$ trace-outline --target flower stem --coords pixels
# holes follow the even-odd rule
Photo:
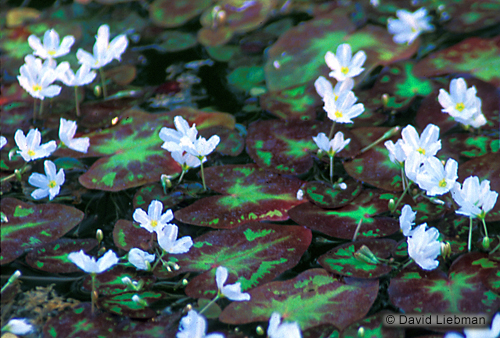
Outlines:
[[[330,156],[330,181],[333,185],[333,181],[334,165],[334,160],[333,162],[334,156]]]
[[[207,190],[205,182],[204,171],[203,162],[203,158],[201,157],[199,158],[201,162],[201,174],[202,180],[204,191],[206,191]]]
[[[484,217],[482,218],[481,219],[483,224],[485,235],[485,237],[489,237],[488,234],[488,233]]]
[[[397,210],[397,208],[402,200],[402,199],[404,196],[408,191],[411,184],[410,183],[409,181],[408,184],[407,184],[405,189],[400,197],[397,202],[394,208],[394,210]]]
[[[397,133],[399,131],[400,127],[398,126],[392,128],[381,136],[381,137],[369,145],[364,148],[360,151],[360,154],[370,149],[379,143],[391,137]]]
[[[361,217],[358,223],[354,234],[353,237],[352,241],[355,241],[359,232],[360,226],[361,228],[362,220],[363,220]]]
[[[201,314],[206,310],[221,297],[219,295],[218,293],[213,300],[212,300],[199,311],[199,314]]]
[[[96,296],[95,281],[96,277],[96,273],[91,273],[91,305],[91,314],[94,315],[95,311],[95,304],[97,300],[95,296]]]
[[[151,271],[154,271],[156,267],[159,263],[160,261],[163,262],[162,258],[165,252],[164,250],[161,250],[161,253],[158,257],[158,258],[154,264],[151,269]]]
[[[182,172],[179,179],[178,183],[179,185],[182,181],[183,177],[186,172],[186,169],[185,171],[183,167]]]
[[[334,131],[336,123],[336,121],[333,121],[332,127],[331,127],[328,139],[331,140],[333,136]]]
[[[409,258],[411,259],[403,265],[401,269],[402,270],[403,270],[412,263],[413,263],[413,259]]]
[[[470,217],[469,233],[468,242],[468,252],[472,251],[471,250],[472,233],[472,229],[473,221],[472,217]]]
[[[100,67],[99,70],[101,81],[103,96],[104,99],[108,98],[107,97],[107,90],[105,82],[105,77],[104,73],[102,69],[102,67]]]
[[[77,86],[74,86],[75,96],[75,104],[76,112],[76,116],[79,117],[81,116],[79,105],[78,98],[78,91]]]

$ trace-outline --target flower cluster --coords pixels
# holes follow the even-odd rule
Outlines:
[[[432,31],[435,27],[430,23],[431,19],[427,14],[427,10],[425,8],[421,8],[413,13],[412,13],[402,9],[396,11],[397,19],[391,18],[388,19],[388,29],[389,33],[394,34],[393,40],[397,43],[405,43],[412,44],[415,39],[422,33],[428,31]]]
[[[466,81],[462,78],[460,78],[451,80],[450,85],[450,94],[444,89],[440,89],[438,97],[439,102],[443,108],[442,111],[449,114],[451,116],[458,122],[467,127],[471,126],[475,128],[479,128],[487,123],[485,116],[482,113],[481,107],[482,103],[481,99],[476,96],[477,91],[475,87],[467,88]]]

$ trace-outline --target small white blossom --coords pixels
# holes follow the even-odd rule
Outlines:
[[[358,51],[353,58],[350,44],[345,43],[338,46],[335,54],[329,51],[325,54],[325,60],[328,66],[332,71],[328,75],[337,79],[337,81],[344,81],[345,79],[354,77],[360,74],[364,69],[362,66],[366,59],[366,55],[364,51]]]
[[[454,159],[448,158],[445,167],[437,157],[430,157],[425,160],[416,178],[416,182],[422,190],[426,190],[426,194],[430,196],[443,195],[452,189],[458,177],[457,173],[458,167],[458,163]]]
[[[214,135],[208,140],[200,136],[192,145],[185,148],[186,152],[190,153],[191,155],[195,156],[199,159],[204,159],[208,155],[212,153],[220,142],[220,138],[218,135]]]
[[[57,146],[55,141],[51,141],[45,144],[40,145],[41,141],[41,133],[36,129],[31,129],[26,136],[24,134],[22,130],[18,129],[15,134],[14,138],[17,145],[20,150],[16,152],[23,156],[23,159],[27,162],[41,158],[47,157],[56,150]]]
[[[421,155],[421,160],[423,161],[425,157],[430,157],[434,156],[441,148],[441,140],[439,140],[439,127],[432,124],[428,124],[422,133],[420,138],[415,128],[411,125],[409,125],[403,129],[401,133],[403,142],[402,141],[401,146],[407,157],[416,156],[415,152]]]
[[[129,251],[128,256],[128,261],[133,265],[139,270],[149,270],[150,266],[150,263],[153,263],[155,259],[155,255],[153,254],[149,254],[149,253],[137,248],[133,248]]]
[[[224,286],[224,284],[228,278],[228,271],[224,266],[219,266],[216,270],[216,282],[218,289],[219,293],[223,296],[233,301],[246,301],[250,300],[250,294],[241,292],[241,283],[239,282],[232,284]]]
[[[324,109],[327,113],[328,117],[333,121],[339,123],[354,123],[351,119],[357,117],[363,113],[364,109],[364,105],[360,103],[356,104],[357,99],[352,91],[343,91],[340,95],[336,101],[332,100],[327,100],[325,103]]]
[[[90,144],[89,137],[78,138],[74,138],[77,128],[77,123],[74,121],[67,120],[63,118],[60,119],[59,137],[62,143],[69,148],[78,152],[87,153],[88,148]]]
[[[67,86],[73,87],[78,86],[82,86],[91,83],[95,79],[96,75],[95,71],[92,71],[89,65],[83,63],[75,74],[71,68],[68,62],[63,62],[58,66],[58,70],[57,72],[59,80],[63,82]]]
[[[344,140],[344,136],[342,132],[337,132],[332,140],[329,140],[325,133],[320,133],[315,137],[313,139],[318,147],[325,152],[331,157],[342,150],[350,143],[350,139]]]
[[[454,186],[451,190],[452,196],[454,200],[460,207],[455,213],[474,218],[479,218],[483,219],[486,215],[495,205],[498,197],[498,193],[494,191],[490,191],[490,180],[483,180],[480,185],[478,176],[470,176],[464,180],[463,186],[461,186],[459,182],[455,182]]]
[[[70,35],[64,37],[61,43],[58,33],[54,29],[50,29],[45,32],[43,39],[43,45],[39,38],[33,34],[28,37],[28,42],[30,46],[34,51],[33,54],[38,56],[44,59],[50,59],[55,58],[66,55],[70,52],[71,46],[75,43],[75,38]]]
[[[414,223],[416,215],[416,212],[413,211],[410,205],[405,205],[402,209],[400,218],[399,219],[401,231],[402,231],[404,236],[410,236],[412,232],[412,226],[416,223]]]
[[[410,156],[405,160],[404,165],[404,170],[406,177],[410,180],[414,182],[416,182],[417,178],[417,176],[421,170],[422,166],[422,158],[424,158],[420,153],[414,152],[413,156]]]
[[[96,261],[95,257],[92,257],[85,254],[83,250],[77,252],[73,252],[68,255],[68,259],[76,265],[81,269],[88,273],[101,273],[107,270],[118,263],[119,259],[115,253],[111,250],[109,250],[101,257]]]
[[[469,125],[473,127],[474,128],[478,128],[486,124],[488,122],[487,121],[484,115],[483,116],[481,105],[482,107],[482,101],[479,97],[476,100],[476,111],[468,120],[463,122],[459,121],[460,122],[464,124],[465,126]]]
[[[406,154],[403,149],[402,145],[404,140],[400,139],[394,144],[393,140],[389,140],[384,143],[385,146],[389,152],[389,155],[391,162],[395,163],[401,166],[403,166],[404,162],[406,159]]]
[[[139,208],[136,209],[133,214],[133,219],[140,224],[140,226],[144,228],[150,232],[154,231],[158,233],[163,227],[165,225],[174,218],[172,210],[168,209],[164,214],[162,214],[163,208],[162,202],[157,200],[152,200],[148,208],[148,214],[143,209]]]
[[[6,331],[16,335],[26,335],[30,333],[34,330],[33,325],[32,325],[27,321],[29,320],[22,318],[24,319],[11,319],[3,328],[2,326],[2,331]]]
[[[267,334],[269,338],[300,338],[302,337],[301,333],[300,328],[297,322],[285,323],[281,323],[281,315],[277,312],[273,312],[270,318],[268,327]]]
[[[79,49],[76,54],[79,62],[83,64],[86,64],[93,69],[97,69],[102,67],[109,63],[114,59],[120,61],[122,52],[123,53],[129,44],[126,35],[118,35],[109,43],[109,26],[105,24],[99,27],[96,37],[96,41],[93,48],[93,55],[82,49]]]
[[[491,325],[491,328],[464,328],[464,336],[460,334],[453,332],[447,333],[443,338],[496,338],[500,337],[500,313],[497,313],[493,318]]]
[[[7,140],[4,136],[0,136],[0,149],[1,149],[7,144]]]
[[[55,164],[51,160],[46,160],[44,163],[45,175],[37,173],[32,173],[28,180],[29,184],[30,184],[38,188],[32,192],[31,196],[35,199],[41,199],[49,196],[50,201],[51,200],[60,193],[60,186],[64,183],[65,179],[64,171],[62,168],[56,173],[57,168]]]
[[[17,78],[21,87],[27,91],[32,97],[42,100],[46,97],[53,97],[59,95],[62,86],[52,84],[57,78],[57,74],[55,70],[50,67],[42,65],[41,59],[36,58],[32,55],[25,56],[25,64],[20,67],[20,74]]]
[[[304,192],[302,189],[299,189],[296,194],[296,199],[299,200],[303,200]]]
[[[450,94],[444,89],[440,89],[438,97],[439,102],[443,108],[442,111],[447,113],[460,123],[469,124],[467,122],[477,110],[477,106],[476,102],[477,98],[476,94],[477,92],[475,85],[468,89],[466,82],[463,78],[460,78],[451,80],[450,85]]]
[[[407,237],[408,251],[409,256],[424,270],[433,270],[439,265],[439,261],[437,259],[441,252],[441,242],[438,241],[439,236],[439,232],[435,227],[427,229],[427,224],[423,223],[414,229],[409,237]]]
[[[388,20],[388,30],[390,34],[394,34],[393,40],[397,43],[406,43],[410,44],[423,32],[428,31],[432,31],[434,27],[431,23],[431,17],[428,16],[426,8],[421,8],[413,13],[411,13],[403,9],[395,11],[398,19],[390,18]]]
[[[206,320],[203,316],[198,314],[195,310],[190,310],[186,316],[181,319],[180,324],[179,330],[177,333],[176,338],[224,338],[223,334],[213,333],[206,336],[206,327],[207,325]]]
[[[163,250],[171,254],[178,254],[185,253],[189,251],[193,244],[192,238],[189,236],[185,236],[177,240],[178,232],[178,227],[173,224],[167,224],[162,227],[160,231],[157,232],[157,237],[158,243]]]
[[[171,152],[178,151],[176,152],[181,152],[185,151],[185,148],[191,146],[196,140],[197,134],[198,132],[194,123],[190,128],[187,121],[181,116],[176,116],[174,119],[174,124],[177,129],[163,127],[159,133],[160,138],[164,141],[163,148]]]
[[[182,153],[181,151],[172,151],[171,154],[172,158],[178,163],[180,164],[183,170],[187,170],[191,168],[195,168],[201,165],[201,164],[200,160],[196,157],[186,152]],[[203,158],[203,162],[205,162],[208,160],[205,158]]]
[[[338,81],[334,88],[331,83],[327,79],[321,76],[315,81],[315,87],[317,92],[322,98],[324,102],[331,100],[336,101],[342,92],[348,91],[352,91],[354,86],[354,82],[351,78],[347,78],[343,81]]]

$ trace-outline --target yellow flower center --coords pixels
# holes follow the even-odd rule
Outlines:
[[[343,117],[343,116],[342,112],[338,111],[336,111],[334,115],[335,115],[335,117],[339,118]]]
[[[42,87],[40,85],[36,84],[34,85],[33,85],[32,89],[34,90],[32,91],[38,92],[36,91],[41,91],[42,89]]]
[[[53,188],[57,186],[57,185],[56,181],[52,180],[49,182],[49,188]]]
[[[457,111],[461,112],[465,109],[465,105],[461,102],[459,103],[457,103],[455,108],[456,108]]]
[[[56,53],[56,51],[55,50],[51,50],[47,52],[50,56],[54,56]]]
[[[151,223],[151,225],[153,228],[157,226],[158,225],[158,221],[156,220],[152,220]]]
[[[447,186],[447,183],[445,179],[443,177],[443,179],[439,181],[439,187],[443,188]]]
[[[424,149],[420,147],[416,150],[423,155],[425,155],[426,152],[425,149]]]
[[[337,101],[339,96],[338,95],[334,93],[334,100]]]
[[[345,76],[349,71],[349,68],[344,66],[345,67],[341,67],[341,74],[342,72]]]
[[[35,156],[35,151],[34,151],[30,149],[31,150],[28,150],[27,154],[32,157],[33,156]]]

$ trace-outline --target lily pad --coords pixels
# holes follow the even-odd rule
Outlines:
[[[458,43],[450,47],[431,54],[417,63],[415,70],[416,76],[431,77],[453,73],[469,73],[482,80],[490,83],[500,88],[500,37],[496,37],[491,39],[487,39],[476,37],[472,37]]]
[[[218,290],[215,281],[215,272],[217,267],[222,266],[226,267],[229,272],[228,285],[237,281],[241,282],[241,287],[244,291],[272,280],[285,271],[295,266],[310,244],[312,237],[310,230],[300,226],[284,226],[273,224],[253,222],[236,229],[210,232],[196,238],[193,246],[188,253],[171,256],[170,260],[175,259],[180,268],[175,274],[191,271],[199,271],[204,272],[191,280],[185,290],[187,295],[194,298],[213,298]],[[163,267],[158,266],[153,273],[159,277],[170,276],[174,273],[168,273]]]
[[[131,221],[125,220],[118,220],[115,225],[113,229],[113,239],[116,246],[121,249],[128,251],[134,247],[139,248],[143,250],[148,250],[151,245],[150,241],[152,236],[147,230],[143,228]]]
[[[147,290],[156,282],[156,277],[150,274],[146,275],[141,275],[135,267],[126,267],[122,265],[116,265],[111,269],[97,275],[96,278],[96,289],[100,297],[120,294],[128,290],[128,286],[122,282],[123,277],[127,277],[134,281],[143,283],[142,290]],[[92,284],[91,277],[89,274],[85,279],[82,288],[90,293],[92,289]]]
[[[343,329],[355,321],[364,317],[375,300],[378,290],[378,280],[351,280],[347,279],[342,282],[322,269],[309,269],[291,280],[271,282],[249,291],[252,300],[245,302],[234,302],[226,307],[219,318],[222,322],[230,324],[243,324],[258,321],[267,321],[273,312],[278,312],[289,321],[297,322],[302,330],[323,324],[332,324],[338,328]]]
[[[211,4],[211,0],[178,0],[174,1],[168,0],[155,0],[149,6],[149,15],[152,22],[156,25],[162,27],[169,28],[181,26],[193,18],[201,14],[205,8],[206,8]]]
[[[368,202],[364,204],[355,205],[356,198],[351,204],[339,209],[331,210],[323,209],[310,203],[304,203],[289,210],[290,218],[299,224],[306,226],[311,229],[315,230],[332,237],[347,239],[352,239],[359,222],[362,221],[357,238],[373,238],[387,236],[396,233],[399,229],[399,222],[392,218],[388,217],[376,217],[376,214],[387,211],[387,201],[381,200],[376,200]]]
[[[388,273],[392,270],[391,266],[381,263],[369,263],[365,260],[356,257],[355,254],[362,246],[367,246],[376,257],[386,259],[390,256],[391,251],[395,248],[397,243],[393,240],[387,239],[377,239],[373,240],[363,240],[344,244],[336,247],[318,258],[318,263],[329,272],[339,275],[360,278],[378,278]]]
[[[93,164],[91,168],[83,175],[79,177],[80,183],[88,189],[98,189],[108,191],[118,191],[158,181],[161,175],[166,172],[172,174],[180,172],[180,166],[173,160],[168,152],[160,147],[163,142],[159,136],[160,129],[165,126],[173,128],[173,117],[180,115],[187,119],[189,123],[196,123],[197,128],[201,129],[216,125],[224,125],[230,128],[234,127],[234,117],[228,114],[212,112],[208,113],[199,111],[192,108],[181,108],[170,112],[161,114],[149,114],[140,110],[132,109],[122,114],[118,123],[111,128],[102,131],[98,131],[87,135],[90,139],[91,146],[86,156],[105,156]]]
[[[392,278],[388,290],[390,299],[393,304],[401,308],[405,312],[414,313],[494,313],[500,306],[500,296],[487,289],[482,282],[482,278],[490,273],[499,264],[488,259],[486,254],[476,252],[463,255],[453,262],[447,275],[439,269],[428,271],[423,270],[414,263],[399,273],[396,277]]]
[[[228,84],[242,91],[249,91],[253,88],[262,85],[265,79],[264,74],[263,68],[259,66],[243,66],[235,69],[227,75]]]
[[[304,196],[312,203],[322,208],[331,209],[342,207],[350,202],[362,192],[362,184],[350,178],[343,182],[348,186],[345,190],[338,188],[334,189],[331,184],[320,181],[313,181],[307,182],[304,191]]]
[[[498,14],[500,11],[500,4],[498,0],[486,0],[482,1],[466,0],[464,1],[454,2],[453,5],[446,6],[445,10],[451,19],[444,23],[444,27],[449,31],[459,33],[463,33],[470,32],[500,23],[500,18]]]
[[[195,36],[191,34],[178,31],[167,31],[162,33],[159,38],[161,42],[155,48],[161,52],[168,52],[170,53],[182,51],[197,46],[197,41]]]
[[[125,292],[104,297],[98,299],[98,306],[110,312],[123,316],[140,319],[144,319],[151,318],[156,316],[156,311],[139,303],[133,302],[132,297],[137,294],[138,296],[149,304],[160,300],[167,295],[166,294],[158,291],[145,291],[141,292],[133,291]]]
[[[391,313],[387,311],[383,311],[371,316],[363,319],[357,322],[352,324],[348,327],[342,332],[342,338],[359,338],[358,332],[359,328],[363,327],[364,331],[364,338],[377,338],[381,337],[388,338],[405,338],[405,332],[404,328],[400,328],[388,327],[384,325],[384,316]]]
[[[83,250],[88,252],[98,245],[97,239],[77,239],[61,238],[55,241],[36,248],[26,255],[26,262],[32,267],[39,270],[55,273],[68,273],[81,271],[74,263],[67,259],[67,255],[72,252]]]
[[[185,223],[216,228],[233,228],[252,221],[271,220],[284,220],[288,219],[287,211],[294,206],[304,202],[296,199],[296,194],[303,182],[297,178],[281,176],[264,170],[254,165],[229,165],[212,167],[205,169],[205,178],[208,186],[213,190],[225,194],[221,196],[211,196],[199,200],[187,207],[176,211],[175,218]]]
[[[452,134],[442,138],[442,151],[454,152],[468,158],[472,158],[485,155],[489,153],[498,152],[499,145],[499,141],[498,137],[494,137],[483,135],[475,135],[467,133],[463,133],[459,134]]]
[[[37,205],[29,204],[13,198],[7,197],[2,198],[1,210],[7,217],[9,222],[1,222],[1,234],[2,252],[0,258],[0,264],[5,264],[10,262],[21,255],[28,250],[53,241],[61,237],[80,222],[84,216],[83,212],[75,208],[59,204],[41,204]]]

